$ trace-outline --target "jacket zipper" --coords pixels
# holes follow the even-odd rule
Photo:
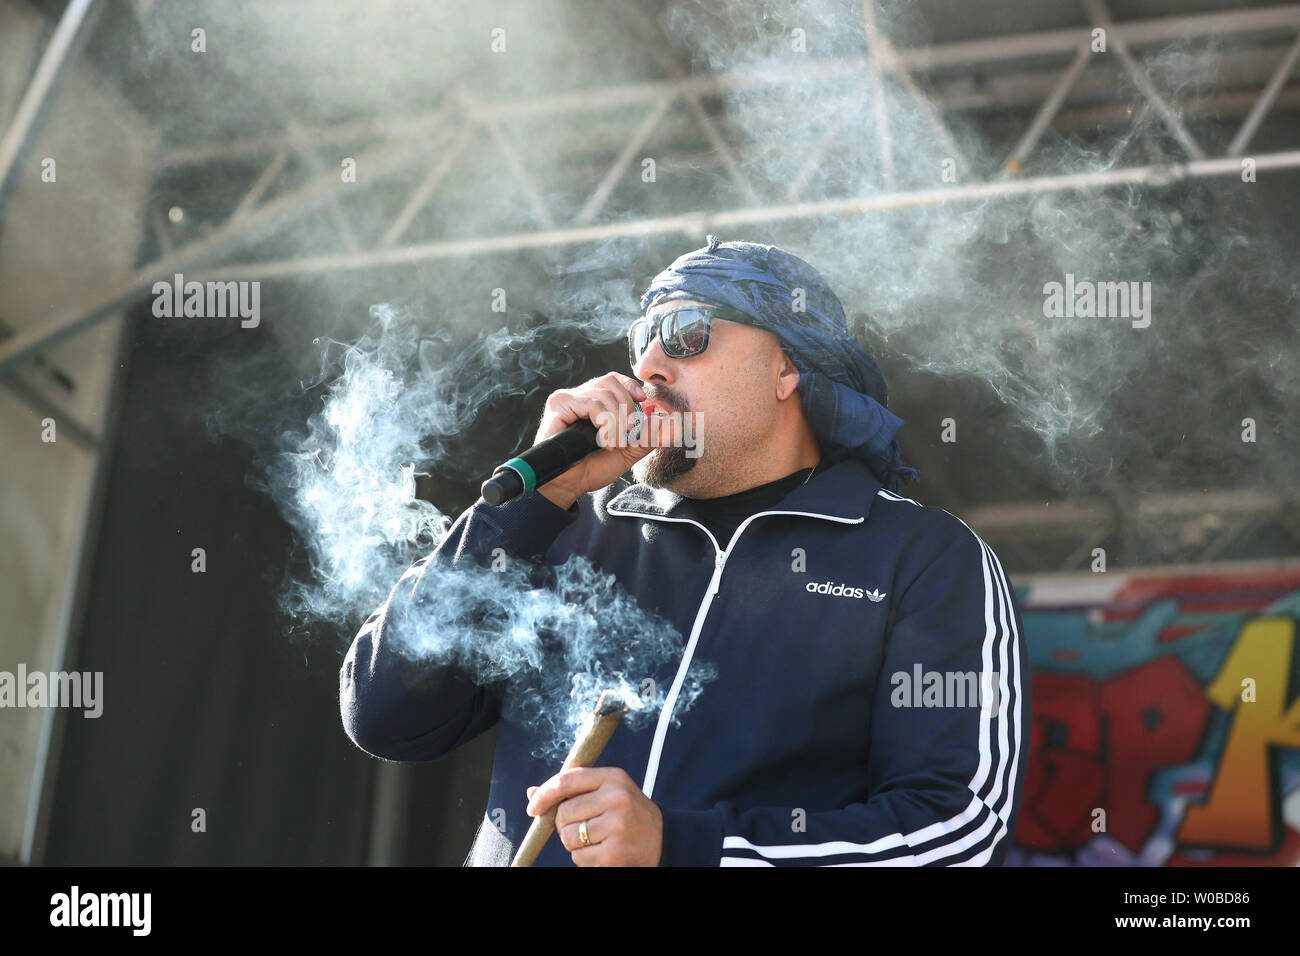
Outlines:
[[[666,698],[657,722],[642,788],[647,799],[652,796],[665,737],[680,690],[690,666],[699,635],[713,599],[720,589],[720,581],[725,563],[741,533],[755,518],[772,515],[791,515],[818,518],[844,524],[861,524],[866,518],[850,519],[816,513],[792,511],[763,511],[750,516],[743,521],[733,534],[725,550],[720,548],[716,538],[704,525],[690,519],[669,517],[635,512],[607,510],[609,514],[647,518],[651,520],[692,524],[704,531],[715,547],[715,568],[703,600],[697,612],[688,641],[672,685]]]

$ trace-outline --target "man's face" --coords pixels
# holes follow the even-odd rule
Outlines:
[[[681,359],[666,356],[657,333],[632,371],[647,392],[647,411],[676,412],[691,420],[669,428],[674,445],[656,448],[632,468],[636,480],[651,487],[664,487],[690,497],[711,497],[740,469],[762,452],[765,437],[772,428],[777,408],[776,382],[784,360],[778,338],[768,331],[714,317],[705,352]],[[653,319],[675,308],[708,303],[676,298],[653,306],[645,315]],[[686,432],[695,447],[687,448],[682,442]]]

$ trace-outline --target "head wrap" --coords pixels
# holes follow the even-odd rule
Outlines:
[[[849,335],[842,305],[820,274],[806,261],[777,247],[737,241],[721,242],[710,234],[707,247],[684,254],[653,279],[640,301],[642,313],[664,299],[684,298],[734,310],[748,317],[754,325],[778,336],[786,354],[800,372],[799,391],[805,416],[831,462],[852,458],[863,459],[888,491],[898,491],[900,478],[918,481],[917,470],[901,465],[896,434],[904,422],[887,409],[887,387],[882,373],[869,353]]]

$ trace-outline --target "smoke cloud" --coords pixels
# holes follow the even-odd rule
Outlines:
[[[400,297],[373,275],[334,274],[294,293],[338,327],[314,349],[303,341],[303,322],[263,322],[287,355],[316,354],[320,365],[301,387],[322,401],[304,422],[281,381],[259,379],[255,364],[223,373],[213,428],[241,434],[259,450],[254,481],[272,495],[304,545],[305,559],[286,586],[285,609],[295,621],[351,622],[380,603],[412,558],[433,549],[451,519],[411,493],[417,467],[463,482],[485,477],[499,454],[525,444],[535,424],[519,411],[540,399],[544,383],[576,384],[579,353],[609,354],[622,370],[620,340],[644,283],[675,255],[704,244],[704,233],[780,245],[812,262],[838,291],[858,335],[895,383],[889,404],[904,416],[903,454],[936,441],[942,417],[958,420],[958,443],[984,437],[983,455],[1032,478],[1034,490],[1067,495],[1220,487],[1248,477],[1256,485],[1290,484],[1294,469],[1289,413],[1299,390],[1294,317],[1300,282],[1284,215],[1268,210],[1268,186],[1229,176],[1025,191],[1009,198],[963,189],[996,177],[1040,100],[1013,101],[1007,111],[946,109],[886,70],[878,93],[867,75],[827,71],[824,64],[864,55],[862,5],[854,0],[724,5],[682,0],[654,8],[568,6],[503,5],[489,17],[466,8],[425,22],[419,6],[389,10],[411,34],[423,22],[448,56],[438,67],[483,103],[726,69],[782,81],[726,84],[702,99],[715,127],[741,158],[730,170],[696,114],[679,101],[663,118],[604,201],[598,223],[700,213],[699,235],[664,232],[521,253],[429,262]],[[491,600],[439,582],[455,619],[495,622],[486,630],[452,626],[442,647],[412,642],[412,652],[467,661],[485,682],[537,670],[547,628],[578,635],[551,647],[565,674],[634,681],[648,662],[621,658],[585,666],[600,641],[582,594],[601,594],[608,649],[628,635],[648,635],[649,656],[671,655],[668,636],[576,564],[560,582],[574,607],[545,598],[522,578],[495,575]],[[1106,127],[1067,110],[1026,161],[1023,179],[1183,162],[1183,149],[1113,56],[1098,52],[1080,81],[1084,104],[1119,102],[1131,115]],[[622,106],[588,114],[549,113],[500,122],[553,222],[572,223],[644,114]],[[518,178],[484,134],[406,237],[426,241],[537,229]],[[1211,155],[1233,131],[1202,106],[1223,89],[1220,65],[1238,54],[1229,42],[1185,42],[1141,54],[1155,84]],[[1046,287],[1069,277],[1084,283],[1151,283],[1150,323],[1137,329],[1128,317],[1045,313]],[[754,216],[747,226],[713,226],[701,212],[853,199],[880,200],[866,212]],[[915,4],[876,4],[879,31],[901,49],[935,39]],[[997,83],[951,69],[924,78],[947,99],[998,93]],[[373,309],[363,329],[338,304],[378,284],[373,300],[410,304]],[[345,195],[342,208],[380,233],[393,212]],[[458,39],[500,26],[511,44],[498,57]],[[292,108],[295,76],[275,74],[266,85]],[[510,322],[486,310],[488,292],[508,292]],[[1239,422],[1254,417],[1267,440],[1243,447]],[[890,200],[916,191],[948,189],[952,200]],[[560,692],[550,684],[529,705],[538,713],[569,713],[539,702]],[[402,85],[385,82],[386,108],[400,107]],[[329,217],[320,216],[318,246],[335,242]],[[640,176],[642,155],[658,160],[653,181]]]
[[[447,534],[453,520],[430,502],[414,498],[416,465],[456,472],[448,443],[467,432],[493,426],[485,411],[501,400],[526,395],[543,374],[564,362],[538,343],[540,331],[483,330],[467,343],[445,333],[423,333],[414,315],[383,304],[371,309],[371,327],[355,344],[318,340],[319,374],[296,388],[320,395],[320,407],[301,427],[285,429],[266,441],[276,402],[260,371],[251,375],[257,386],[230,395],[208,421],[215,433],[234,435],[258,447],[250,483],[271,496],[301,542],[305,555],[281,582],[281,604],[286,617],[297,629],[322,629],[347,646],[360,616],[380,606],[416,556],[434,551]],[[419,601],[402,605],[385,629],[402,654],[431,666],[453,665],[480,686],[501,685],[505,714],[539,730],[547,742],[539,756],[562,757],[603,690],[615,690],[628,706],[629,727],[657,719],[684,645],[678,630],[645,610],[608,574],[578,555],[556,569],[537,569],[515,558],[496,569],[423,561]],[[694,663],[674,706],[674,721],[687,710],[715,671],[704,661]],[[222,379],[228,383],[250,370],[247,363],[231,364]]]

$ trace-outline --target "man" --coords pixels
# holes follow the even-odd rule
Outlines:
[[[957,517],[896,495],[899,479],[916,473],[902,466],[883,378],[873,360],[848,334],[841,304],[814,268],[782,249],[709,237],[708,246],[682,256],[652,282],[628,336],[634,377],[613,372],[548,397],[537,441],[585,417],[600,425],[624,419],[637,402],[649,416],[650,442],[643,446],[607,428],[608,445],[525,499],[494,509],[481,500],[462,514],[436,553],[444,560],[485,562],[494,549],[543,566],[583,554],[678,629],[687,641],[656,726],[615,734],[597,767],[560,773],[535,758],[532,729],[502,717],[500,700],[449,668],[421,669],[393,650],[384,622],[419,594],[423,570],[413,569],[356,638],[341,671],[341,708],[348,735],[369,753],[400,760],[433,759],[501,721],[489,805],[470,859],[476,864],[507,864],[532,817],[558,805],[556,828],[537,865],[1000,865],[1011,843],[1025,770],[1030,698],[1020,615],[1000,563],[986,544]],[[696,657],[714,664],[718,675],[673,723],[679,690]],[[682,442],[685,421],[695,421],[698,448]]]

